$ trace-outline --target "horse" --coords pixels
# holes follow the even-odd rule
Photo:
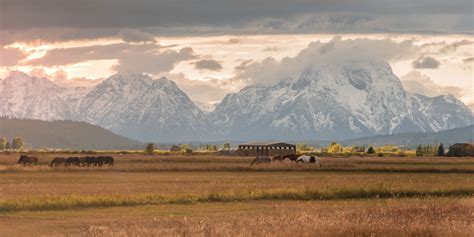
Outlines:
[[[250,165],[265,163],[271,163],[272,161],[273,160],[269,157],[263,156],[265,157],[257,157],[254,159],[252,161]]]
[[[56,167],[62,165],[66,165],[66,158],[62,157],[56,157],[51,161],[50,166],[53,167],[53,166]]]
[[[284,160],[284,159],[281,155],[277,155],[277,156],[272,157],[272,162],[277,162],[275,161],[283,162]]]
[[[288,154],[283,156],[283,160],[285,159],[289,159],[291,161],[296,161],[298,157],[298,155],[294,154]]]
[[[18,164],[25,166],[35,164],[36,166],[38,162],[38,158],[33,156],[21,155],[20,156],[20,157],[18,161]]]
[[[107,164],[110,166],[114,166],[114,161],[113,157],[109,156],[100,156],[96,158],[97,162],[97,165],[101,167],[102,165]]]
[[[303,156],[299,156],[296,161],[298,163],[313,163],[319,165],[317,166],[321,166],[321,161],[319,157],[315,156],[301,155]]]
[[[80,166],[80,159],[77,157],[68,157],[66,160],[66,166],[73,165]]]
[[[89,166],[88,167],[92,165],[95,166],[97,166],[97,159],[96,157],[88,156],[84,158],[85,165]]]

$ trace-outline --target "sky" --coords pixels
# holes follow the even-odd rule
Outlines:
[[[191,1],[173,0],[0,0],[0,78],[6,77],[10,71],[17,70],[59,81],[92,85],[115,73],[147,73],[156,78],[165,77],[172,80],[194,100],[209,104],[218,103],[226,94],[238,91],[247,85],[258,84],[271,84],[290,76],[296,76],[305,65],[317,63],[338,63],[344,60],[372,59],[387,61],[408,91],[433,96],[444,94],[452,94],[468,105],[474,105],[473,67],[474,63],[474,7],[472,1],[456,0],[451,1],[431,0],[210,0],[195,0]]]

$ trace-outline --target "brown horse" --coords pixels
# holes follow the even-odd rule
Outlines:
[[[253,160],[252,161],[250,165],[265,163],[271,163],[272,161],[273,160],[269,157],[257,157]]]
[[[114,166],[114,161],[113,157],[109,156],[100,156],[96,158],[97,164],[100,167],[102,167],[102,165],[107,164],[110,166]]]
[[[77,157],[68,157],[66,160],[66,164],[65,162],[66,166],[72,165],[79,166],[80,166],[80,162],[81,163],[79,158]]]
[[[279,162],[283,162],[284,160],[283,156],[279,155],[275,155],[277,156],[272,157],[272,162],[279,161]]]
[[[38,158],[33,156],[21,155],[20,156],[20,157],[18,161],[18,164],[25,166],[30,165],[37,165],[38,161]]]
[[[283,156],[283,160],[285,159],[289,159],[291,161],[296,161],[298,157],[298,155],[294,154],[288,154]]]
[[[50,166],[52,167],[56,167],[62,165],[66,165],[66,159],[63,157],[56,157],[51,161]]]

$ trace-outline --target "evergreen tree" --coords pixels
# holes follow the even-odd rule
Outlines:
[[[419,145],[416,150],[416,156],[423,156],[423,149],[421,145]]]
[[[153,155],[154,151],[155,150],[154,145],[153,143],[148,143],[150,144],[147,144],[145,151],[145,153],[149,155]]]
[[[231,146],[230,147],[230,143],[224,143],[223,148],[225,150],[230,150]]]
[[[443,144],[441,143],[438,148],[437,153],[436,155],[439,156],[444,156],[445,150]]]
[[[7,139],[5,138],[1,138],[0,141],[0,150],[2,150],[7,149],[5,148],[7,143]]]
[[[367,151],[368,154],[374,154],[375,152],[374,148],[371,146],[370,146]]]
[[[12,149],[19,150],[17,149],[22,149],[24,145],[23,140],[21,137],[15,137],[13,140],[11,145]]]
[[[7,141],[5,147],[6,150],[10,149],[11,147],[10,143],[11,142]]]

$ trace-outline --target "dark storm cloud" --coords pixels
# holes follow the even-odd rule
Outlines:
[[[337,1],[329,0],[198,0],[191,1],[177,0],[80,0],[76,1],[56,0],[0,0],[0,22],[2,31],[10,32],[40,29],[47,31],[54,29],[81,29],[76,37],[84,37],[88,34],[114,36],[122,29],[139,29],[156,35],[173,34],[211,34],[234,33],[361,33],[386,32],[416,32],[465,33],[472,34],[473,29],[472,14],[473,4],[471,0],[455,0],[451,1],[439,0],[341,0]],[[57,32],[57,37],[62,38],[68,37]],[[43,38],[49,38],[46,33]]]
[[[440,63],[440,61],[434,58],[430,57],[426,57],[424,58],[420,58],[412,62],[412,67],[416,69],[435,69],[439,67]]]
[[[213,71],[219,71],[223,68],[221,64],[221,63],[216,60],[212,59],[204,59],[194,63],[196,69],[203,69]]]

